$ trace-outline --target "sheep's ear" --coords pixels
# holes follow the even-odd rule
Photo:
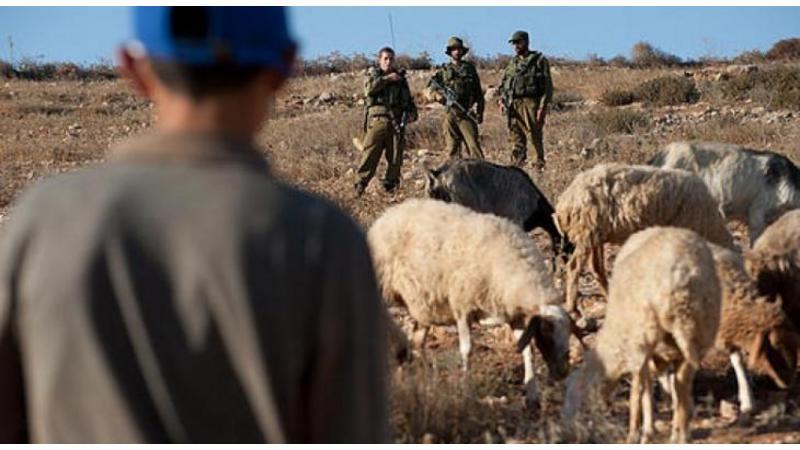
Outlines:
[[[551,216],[553,220],[555,226],[558,232],[562,237],[564,236],[564,232],[562,230],[561,223],[560,225],[558,214],[556,213],[552,213]]]

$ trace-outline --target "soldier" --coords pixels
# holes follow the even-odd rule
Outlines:
[[[359,227],[333,204],[285,185],[274,178],[254,140],[292,68],[295,50],[282,8],[190,7],[143,7],[133,9],[135,40],[120,50],[122,70],[136,91],[154,101],[157,131],[114,150],[106,164],[49,179],[27,191],[20,199],[0,241],[0,442],[183,442],[385,442],[389,436],[386,388],[385,319],[365,237]]]
[[[512,58],[505,70],[500,87],[501,98],[498,102],[502,112],[508,115],[508,125],[512,147],[512,155],[513,163],[519,166],[523,165],[527,157],[527,144],[532,143],[536,150],[537,158],[535,165],[537,169],[542,170],[545,164],[543,138],[543,128],[553,90],[548,60],[539,52],[529,50],[529,37],[526,31],[515,31],[509,41],[514,47],[516,56]]]
[[[399,70],[394,67],[395,51],[389,47],[383,47],[378,54],[378,67],[373,67],[368,70],[368,75],[365,85],[366,104],[364,125],[363,156],[358,172],[359,178],[355,185],[356,194],[360,196],[364,191],[377,170],[381,155],[384,151],[388,165],[385,178],[382,182],[385,192],[393,192],[398,185],[402,163],[404,146],[404,126],[417,120],[417,111],[403,70]]]
[[[462,58],[470,51],[459,37],[451,37],[448,41],[445,53],[450,56],[450,63],[442,66],[434,75],[428,85],[443,96],[445,101],[448,106],[443,123],[443,130],[445,137],[445,147],[450,157],[460,157],[461,142],[465,142],[467,147],[467,153],[470,158],[483,159],[484,157],[479,140],[478,124],[482,123],[485,104],[478,73],[474,65]],[[474,115],[470,112],[473,105],[477,107]],[[448,94],[451,98],[447,99]]]

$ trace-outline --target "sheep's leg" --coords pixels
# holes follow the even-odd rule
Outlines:
[[[673,413],[671,443],[688,443],[690,437],[689,430],[689,423],[692,415],[693,407],[693,401],[691,393],[695,369],[688,361],[682,362],[677,371],[675,381],[675,388],[677,396],[677,406]]]
[[[649,443],[654,434],[653,409],[653,382],[652,375],[647,364],[644,366],[642,380],[642,404],[643,428],[641,442],[643,444]]]
[[[629,405],[629,430],[627,438],[627,443],[635,443],[639,441],[639,428],[641,415],[642,387],[642,375],[645,368],[641,368],[639,371],[633,374],[630,390]]]
[[[431,326],[425,326],[417,324],[412,334],[412,343],[414,347],[418,348],[422,357],[424,358],[426,354],[425,347],[425,343]]]
[[[736,374],[738,389],[738,395],[740,406],[740,412],[744,414],[750,413],[753,408],[753,401],[752,392],[742,359],[741,354],[737,351],[730,354],[730,360]]]
[[[577,305],[579,278],[587,259],[587,250],[581,247],[575,250],[567,263],[566,284],[566,308],[568,312],[578,312]]]
[[[526,346],[522,353],[524,366],[524,377],[523,381],[525,385],[534,377],[533,359],[533,355],[530,344]],[[518,342],[524,331],[520,329],[514,329],[513,332],[515,342]]]
[[[608,280],[605,268],[604,247],[603,243],[598,245],[598,246],[592,249],[592,254],[591,265],[604,296],[607,298],[608,294]]]
[[[469,364],[468,362],[471,349],[470,329],[468,321],[466,317],[459,317],[456,322],[459,339],[459,347],[462,358],[464,372],[468,371]]]

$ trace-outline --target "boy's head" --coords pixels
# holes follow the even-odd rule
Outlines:
[[[191,105],[209,104],[226,98],[228,104],[255,102],[266,104],[289,76],[294,60],[296,47],[288,32],[285,9],[281,7],[208,7],[133,7],[134,40],[120,49],[121,69],[137,91],[161,106],[182,102]]]

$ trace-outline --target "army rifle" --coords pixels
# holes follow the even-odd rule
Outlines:
[[[462,105],[458,101],[455,92],[451,89],[446,87],[441,84],[434,78],[430,82],[430,86],[435,90],[441,93],[445,99],[445,104],[447,108],[454,108],[458,111],[463,114],[469,119],[474,122],[477,127],[479,121]]]

